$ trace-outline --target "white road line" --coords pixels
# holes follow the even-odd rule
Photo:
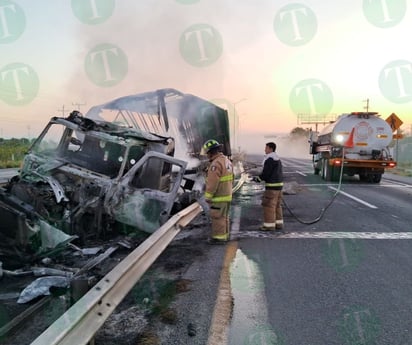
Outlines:
[[[308,175],[301,171],[296,171],[296,173],[300,174],[302,176],[306,176]]]
[[[381,187],[398,188],[412,188],[412,185],[404,184],[380,184]]]
[[[240,206],[233,206],[232,220],[231,229],[231,234],[236,236],[239,232],[240,226],[241,208]]]
[[[393,240],[408,239],[412,239],[412,232],[390,232],[386,233],[380,232],[287,232],[279,233],[273,232],[251,231],[239,231],[237,238],[268,238],[291,239],[360,239],[388,239]]]
[[[348,184],[348,186],[362,187],[366,187],[369,188],[373,187],[378,188],[376,187],[396,188],[412,188],[412,185],[402,184],[384,184],[380,183],[382,184]],[[314,183],[310,184],[298,184],[303,187],[322,186],[326,186],[328,187],[332,185],[337,185],[337,183],[332,184],[324,183]]]
[[[282,164],[285,169],[309,169],[307,165],[304,164],[300,165],[292,165]],[[313,172],[313,168],[312,170],[309,170]]]
[[[364,205],[373,209],[377,209],[378,207],[360,199],[354,196],[340,190],[339,193],[342,194],[347,197],[351,199]],[[338,189],[330,186],[328,188],[332,189],[333,190],[338,191]]]
[[[277,335],[274,330],[270,327],[265,285],[261,266],[258,262],[264,258],[258,254],[257,258],[251,259],[239,248],[230,268],[231,290],[233,301],[233,307],[232,315],[230,319],[229,338],[229,344],[279,344]]]

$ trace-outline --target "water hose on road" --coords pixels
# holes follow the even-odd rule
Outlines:
[[[283,205],[296,220],[301,223],[304,224],[308,225],[313,224],[321,220],[324,215],[326,211],[331,205],[339,192],[339,188],[332,197],[332,198],[327,205],[323,208],[322,208],[320,213],[318,217],[312,220],[304,220],[300,219],[297,215],[296,216],[287,204],[285,200],[283,199],[282,198],[282,203]]]
[[[312,220],[304,220],[299,218],[291,209],[287,204],[283,197],[282,199],[282,203],[283,205],[296,220],[300,223],[308,225],[313,224],[320,221],[324,215],[326,211],[333,203],[335,199],[339,193],[341,189],[342,180],[343,174],[344,150],[343,146],[342,155],[342,162],[339,177],[338,187],[335,192],[331,199],[327,204],[326,206],[321,209],[320,213],[317,217]],[[254,168],[259,167],[255,163],[255,167],[247,169],[246,169],[242,172],[245,172]]]
[[[284,206],[295,219],[300,223],[308,225],[313,224],[321,220],[324,215],[326,211],[333,203],[336,197],[339,193],[341,189],[342,180],[343,174],[344,150],[344,147],[343,146],[342,155],[342,160],[339,178],[338,186],[334,194],[331,199],[324,208],[322,208],[320,213],[319,216],[312,220],[303,220],[293,213],[293,212],[287,204],[283,197],[282,202]]]

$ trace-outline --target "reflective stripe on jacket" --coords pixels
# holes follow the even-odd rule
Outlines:
[[[211,159],[210,165],[207,173],[206,182],[205,199],[214,202],[230,202],[232,198],[233,170],[232,163],[224,154],[220,152]]]

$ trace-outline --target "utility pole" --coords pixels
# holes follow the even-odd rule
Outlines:
[[[236,149],[237,141],[236,137],[238,133],[238,117],[236,111],[236,105],[243,101],[244,101],[248,100],[245,98],[243,98],[235,102],[232,102],[233,106],[233,128],[233,144],[235,151]]]
[[[366,112],[369,113],[369,98],[368,98],[362,102],[366,102],[366,106],[363,108],[366,109]]]
[[[65,118],[65,111],[66,113],[65,106],[66,105],[62,105],[62,109],[59,109],[56,111],[61,112],[63,118],[64,116]]]

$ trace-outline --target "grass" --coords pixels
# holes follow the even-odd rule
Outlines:
[[[406,161],[408,162],[399,162],[396,168],[388,171],[389,172],[402,176],[405,176],[412,177],[412,162]]]
[[[5,161],[0,161],[0,169],[15,168],[20,168],[22,164],[22,160],[7,160]]]

